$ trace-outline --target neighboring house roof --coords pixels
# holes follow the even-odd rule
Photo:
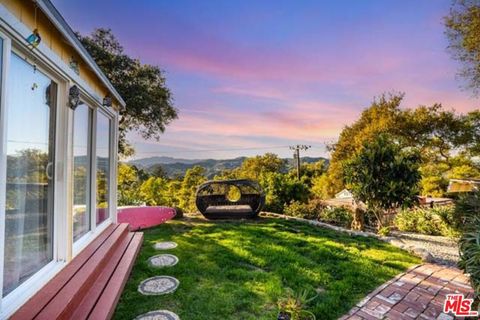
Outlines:
[[[422,205],[431,205],[429,204],[438,205],[446,205],[454,203],[452,202],[454,201],[450,198],[434,197],[422,196],[418,196],[419,202]]]
[[[93,71],[107,88],[113,96],[124,109],[126,104],[126,103],[111,83],[79,40],[71,28],[62,16],[50,1],[51,0],[37,0],[38,5],[48,18],[56,27],[73,47],[87,64]]]
[[[451,179],[449,183],[449,184],[447,192],[455,193],[468,192],[476,191],[480,190],[480,179]]]
[[[353,198],[353,194],[347,189],[343,189],[343,190],[339,192],[336,195],[335,193],[335,198],[341,198],[339,199],[345,198],[349,198],[347,199]]]
[[[362,202],[355,202],[353,198],[332,198],[334,199],[323,200],[323,203],[328,206],[337,207],[347,207],[352,209],[356,207],[357,207],[361,208],[365,210],[367,209],[366,205]]]

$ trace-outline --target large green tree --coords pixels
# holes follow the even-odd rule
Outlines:
[[[387,135],[381,134],[373,139],[364,143],[362,148],[358,154],[345,164],[345,180],[355,199],[365,203],[371,212],[375,214],[381,227],[382,223],[382,214],[387,211],[398,208],[413,205],[416,201],[416,197],[418,193],[418,186],[420,179],[419,167],[420,159],[419,154],[412,149],[406,150],[401,148],[399,144],[394,141]]]
[[[453,5],[448,16],[445,19],[446,33],[450,43],[449,48],[454,58],[462,63],[463,67],[459,73],[466,81],[466,87],[474,92],[477,96],[480,92],[480,0],[456,0]]]
[[[162,71],[158,66],[143,64],[137,59],[132,58],[124,53],[123,48],[115,37],[110,29],[98,28],[90,35],[86,36],[78,35],[81,42],[126,102],[126,108],[121,110],[119,127],[120,131],[119,149],[121,154],[126,155],[132,154],[133,150],[126,140],[126,132],[133,130],[138,132],[146,139],[158,139],[170,122],[177,118],[177,110],[174,105],[171,92],[166,84],[166,80]]]
[[[479,153],[480,113],[474,112],[465,115],[456,113],[451,110],[447,110],[440,104],[435,104],[431,106],[421,106],[409,109],[400,107],[404,94],[391,94],[381,96],[373,101],[372,105],[363,111],[359,119],[351,125],[344,128],[336,144],[331,147],[332,155],[330,165],[326,176],[314,180],[314,193],[323,197],[332,196],[337,192],[344,188],[344,163],[354,157],[363,146],[365,141],[369,141],[380,134],[387,134],[394,138],[403,148],[411,147],[420,150],[422,164],[421,168],[422,178],[422,194],[439,196],[444,193],[450,177],[456,166],[463,165],[470,166],[472,170],[464,169],[474,174],[476,165],[472,159],[472,155]]]

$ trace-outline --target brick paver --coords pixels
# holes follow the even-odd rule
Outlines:
[[[473,296],[473,290],[470,286],[467,278],[460,270],[456,268],[432,264],[425,264],[415,267],[389,281],[375,290],[359,303],[346,315],[341,318],[343,320],[387,319],[396,320],[404,320],[420,319],[427,320],[454,319],[454,317],[442,312],[446,294],[457,293],[461,293],[469,297]]]

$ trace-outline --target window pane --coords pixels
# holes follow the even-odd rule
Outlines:
[[[110,120],[102,113],[98,111],[97,121],[96,144],[96,163],[97,167],[96,176],[96,185],[97,195],[96,199],[97,213],[97,225],[104,221],[108,218],[109,207],[108,198],[109,200],[110,182]]]
[[[54,141],[56,84],[21,58],[12,53],[7,86],[8,93],[6,104],[7,127],[6,134],[7,142],[6,146],[7,158],[5,241],[3,295],[8,294],[53,259],[53,197]]]
[[[90,134],[89,136],[91,117],[91,110],[86,104],[81,104],[75,109],[74,116],[73,150],[74,162],[73,168],[74,172],[73,187],[73,239],[75,241],[90,230],[89,198],[90,156]]]

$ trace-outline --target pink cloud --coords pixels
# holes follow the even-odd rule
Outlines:
[[[212,92],[216,93],[220,93],[239,96],[244,96],[257,98],[283,100],[287,97],[285,93],[280,90],[275,88],[243,87],[228,86],[226,87],[218,87],[213,89]]]

